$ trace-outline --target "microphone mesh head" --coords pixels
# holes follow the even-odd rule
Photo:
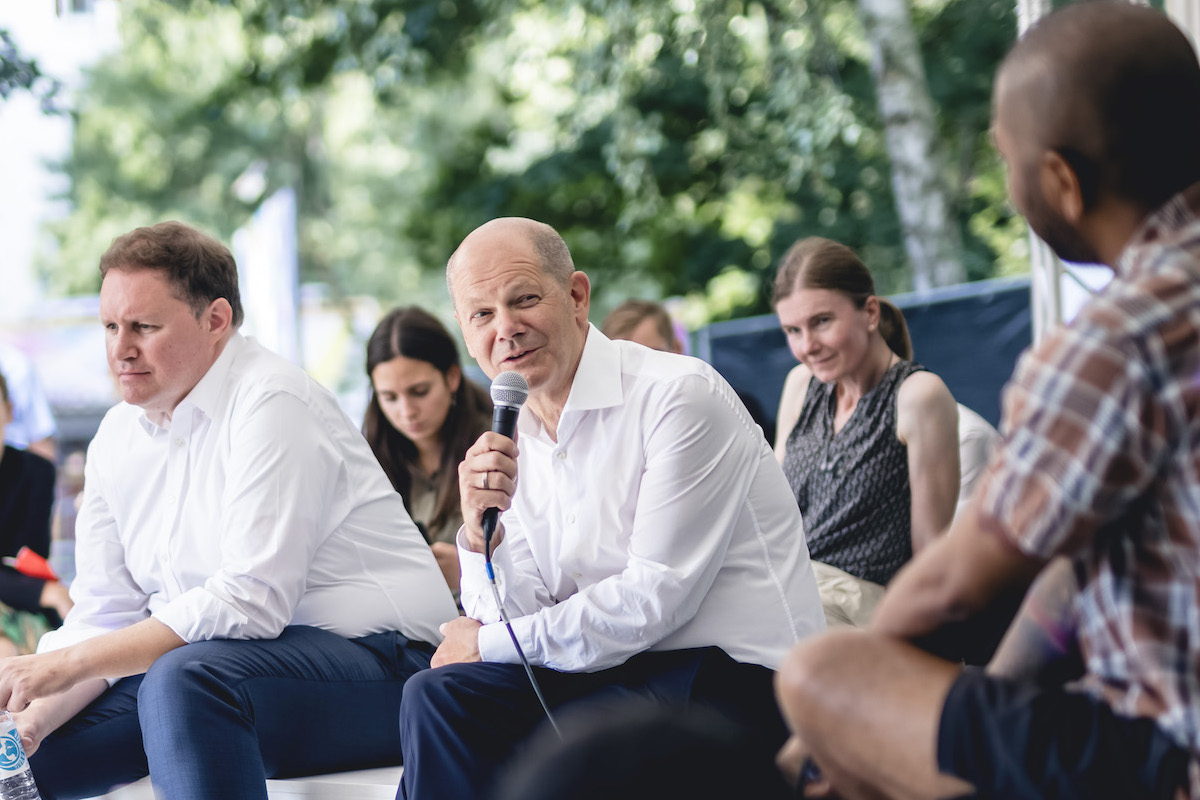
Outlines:
[[[528,397],[529,391],[528,383],[524,377],[515,371],[508,371],[500,374],[491,382],[490,394],[494,404],[520,408]]]

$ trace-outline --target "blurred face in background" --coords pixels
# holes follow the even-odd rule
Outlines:
[[[655,350],[677,354],[682,352],[682,348],[677,340],[673,337],[669,340],[665,339],[660,331],[658,321],[651,317],[646,317],[623,338],[637,343]]]
[[[429,362],[398,356],[376,366],[371,375],[372,384],[381,409],[390,424],[423,451],[441,447],[441,432],[462,378],[460,368],[455,364],[444,374]]]

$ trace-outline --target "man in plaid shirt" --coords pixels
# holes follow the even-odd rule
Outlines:
[[[1010,195],[1033,229],[1065,260],[1108,263],[1116,277],[1069,325],[1050,335],[1023,357],[1004,396],[1004,442],[966,514],[893,580],[869,632],[831,633],[797,646],[779,676],[778,693],[795,735],[779,758],[785,770],[807,782],[807,796],[939,796],[1126,798],[1200,798],[1200,408],[1200,67],[1187,38],[1161,14],[1145,6],[1098,1],[1071,5],[1043,19],[1009,54],[995,82],[993,135],[1009,169]],[[976,625],[981,613],[1015,601],[1041,575],[987,672],[966,670],[927,651],[939,635]]]

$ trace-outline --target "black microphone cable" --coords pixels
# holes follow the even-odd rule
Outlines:
[[[556,734],[562,739],[562,734],[546,701],[531,666],[518,641],[499,593],[491,558],[492,552],[491,542],[498,523],[499,509],[491,508],[485,510],[482,521],[485,543],[484,555],[486,572],[500,617],[504,623],[537,699]],[[499,374],[492,383],[490,392],[495,408],[492,429],[515,440],[517,416],[520,408],[527,398],[529,390],[527,382],[519,373],[510,371]]]
[[[485,566],[494,599],[501,618],[505,625],[513,645],[524,668],[536,697],[543,710],[546,717],[556,734],[560,740],[564,737],[550,709],[530,664],[520,645],[499,593],[491,558],[491,541],[494,530],[494,524],[490,525],[486,519],[484,524],[485,544]]]

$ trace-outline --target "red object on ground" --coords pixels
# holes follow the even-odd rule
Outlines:
[[[5,557],[4,562],[24,575],[45,580],[56,581],[58,577],[45,558],[24,545],[18,552],[16,557]]]

